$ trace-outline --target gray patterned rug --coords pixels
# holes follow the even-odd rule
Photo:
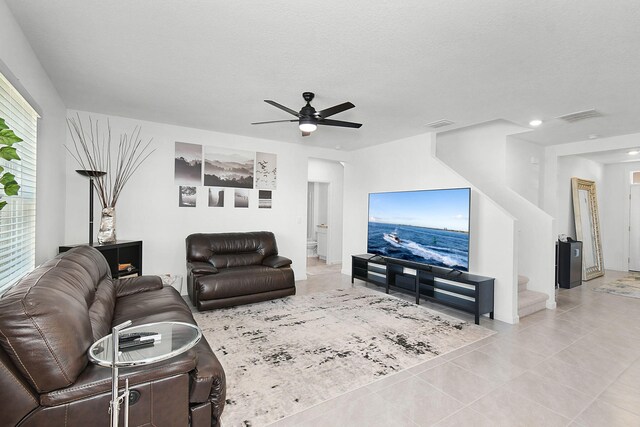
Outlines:
[[[625,277],[605,284],[593,289],[594,291],[635,298],[640,298],[640,274],[632,274]]]
[[[314,405],[370,383],[387,375],[406,369],[424,361],[472,343],[495,333],[488,329],[450,317],[378,291],[359,287],[300,296],[295,296],[267,302],[194,314],[197,322],[224,367],[227,378],[227,403],[222,416],[222,423],[225,427],[265,425]]]

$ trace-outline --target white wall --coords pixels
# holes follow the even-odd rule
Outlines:
[[[37,150],[37,178],[36,245],[36,266],[57,253],[57,247],[64,243],[65,209],[65,159],[62,145],[65,139],[66,122],[65,124],[66,109],[61,99],[6,4],[4,0],[0,0],[0,70],[7,78],[32,105],[42,118],[38,121]]]
[[[470,183],[433,156],[433,134],[426,134],[354,151],[345,166],[343,274],[351,274],[351,255],[366,253],[368,193],[375,192],[458,187],[470,187]],[[495,278],[495,318],[510,323],[517,323],[516,266],[515,221],[511,216],[481,192],[474,188],[472,192],[470,235],[470,272]],[[393,164],[398,167],[390,167],[390,158]]]
[[[582,141],[545,147],[545,158],[543,171],[544,183],[542,187],[542,206],[544,210],[552,216],[557,217],[558,203],[558,159],[564,156],[568,156],[612,150],[630,148],[637,148],[640,138],[640,134],[630,134],[606,138]]]
[[[542,171],[544,160],[544,148],[537,144],[511,137],[507,137],[506,142],[506,185],[533,204],[539,206],[541,197],[540,192],[541,191]]]
[[[507,179],[507,151],[506,136],[519,133],[528,130],[503,120],[494,121],[438,134],[436,150],[436,156],[447,164],[453,166],[456,171],[472,182],[481,189],[490,188],[494,185],[506,185]]]
[[[309,158],[308,180],[311,182],[319,182],[328,183],[328,216],[327,220],[328,230],[328,240],[327,245],[328,249],[327,260],[328,265],[342,262],[343,228],[344,167],[340,162]]]
[[[292,259],[297,280],[306,279],[306,204],[308,165],[308,156],[339,159],[343,152],[309,147],[301,144],[271,141],[170,125],[110,116],[112,134],[117,136],[122,132],[130,132],[137,124],[142,127],[142,139],[153,138],[155,151],[127,184],[116,207],[117,215],[117,238],[125,240],[143,239],[144,243],[143,258],[144,274],[176,273],[185,275],[185,237],[196,232],[219,232],[265,230],[272,231],[276,236],[280,254]],[[174,184],[174,141],[272,153],[277,154],[277,188],[273,193],[273,209],[257,209],[257,190],[251,190],[249,209],[237,209],[233,207],[232,191],[226,190],[224,208],[208,208],[205,187],[198,187],[197,208],[178,208],[178,186]],[[87,242],[87,218],[88,214],[86,180],[73,171],[74,167],[67,167],[67,188],[66,243]],[[102,124],[106,124],[106,116],[100,114],[80,112],[85,120],[89,114]],[[96,204],[96,224],[99,220],[99,205]]]
[[[598,205],[602,207],[601,198],[601,194],[603,187],[603,177],[604,167],[599,163],[577,156],[563,156],[558,158],[557,165],[557,193],[556,228],[557,234],[565,234],[575,239],[576,237],[572,198],[571,179],[573,177],[595,181],[598,200]]]
[[[546,293],[549,297],[546,303],[547,308],[555,309],[555,274],[553,218],[537,206],[540,174],[538,169],[530,167],[530,157],[543,154],[534,145],[517,140],[512,136],[529,130],[502,119],[478,125],[439,134],[437,138],[437,156],[466,178],[517,219],[516,227],[518,247],[518,273],[531,279],[526,287],[530,290]],[[520,188],[520,192],[515,192],[514,188]],[[529,183],[533,187],[528,190]],[[514,163],[517,167],[509,166]]]

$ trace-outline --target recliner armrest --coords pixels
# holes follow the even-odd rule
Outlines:
[[[110,391],[111,387],[111,369],[103,367],[90,362],[74,383],[67,387],[46,393],[40,394],[40,405],[45,406],[53,406],[62,405]],[[198,367],[198,354],[196,350],[191,349],[186,352],[164,361],[151,365],[143,365],[120,370],[119,386],[123,388],[125,378],[128,378],[131,387],[180,374],[191,374]]]
[[[263,260],[262,264],[269,267],[275,268],[279,268],[291,265],[292,261],[288,258],[281,256],[277,255],[273,255],[268,257]]]
[[[138,293],[161,289],[163,286],[160,276],[146,275],[136,277],[117,279],[114,281],[116,289],[116,297],[121,297]]]
[[[188,272],[198,275],[214,274],[218,273],[218,269],[209,263],[203,262],[187,262],[187,268]]]

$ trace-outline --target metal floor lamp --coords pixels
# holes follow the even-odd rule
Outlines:
[[[76,170],[76,172],[83,176],[89,177],[89,245],[93,245],[93,217],[94,219],[93,208],[94,178],[100,177],[106,175],[106,172],[101,171],[87,170]]]

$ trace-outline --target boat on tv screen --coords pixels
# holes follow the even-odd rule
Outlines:
[[[466,271],[469,266],[469,230],[470,188],[377,193],[369,194],[368,247],[368,252],[377,255]]]

